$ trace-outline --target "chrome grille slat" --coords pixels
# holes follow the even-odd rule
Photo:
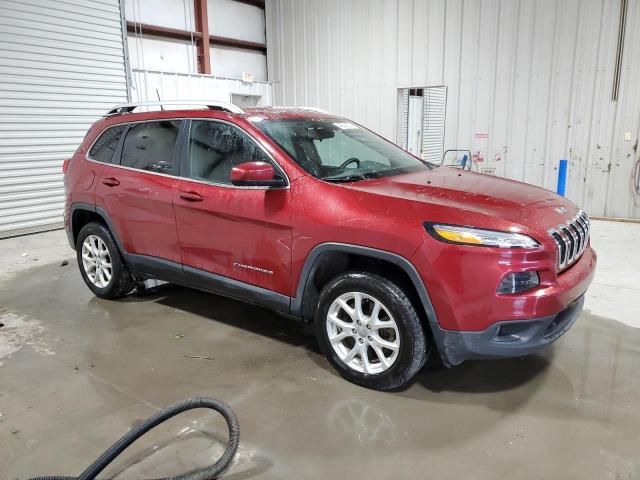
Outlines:
[[[589,242],[590,226],[590,221],[587,215],[584,211],[580,210],[575,217],[567,221],[567,223],[559,225],[555,228],[549,229],[548,233],[557,245],[557,267],[560,272],[567,268],[579,259],[587,246]]]
[[[584,250],[586,246],[587,232],[584,226],[580,217],[581,216],[576,216],[576,219],[575,224],[580,232],[581,242],[580,250]]]
[[[576,242],[577,243],[575,238],[568,227],[569,226],[563,225],[565,226],[559,225],[560,229],[568,240],[568,253],[567,264],[571,264],[577,252],[576,246],[577,248]]]
[[[572,221],[569,225],[570,230],[572,230],[574,234],[575,232],[576,244],[576,253],[581,251],[582,243],[582,237],[581,232],[577,225],[577,221],[578,220],[574,219]]]

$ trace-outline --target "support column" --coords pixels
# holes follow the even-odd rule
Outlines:
[[[210,40],[208,20],[207,0],[194,0],[195,31],[202,33],[201,38],[197,38],[197,56],[198,72],[204,74],[211,74],[210,47]]]

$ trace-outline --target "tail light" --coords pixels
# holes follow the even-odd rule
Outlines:
[[[62,170],[63,174],[67,171],[70,160],[71,159],[65,159],[63,162],[62,166]]]

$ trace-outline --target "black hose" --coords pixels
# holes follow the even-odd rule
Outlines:
[[[147,432],[167,420],[185,411],[198,408],[208,408],[219,412],[224,418],[228,426],[229,437],[226,449],[218,461],[212,465],[183,475],[155,480],[209,480],[217,478],[229,465],[236,453],[239,443],[239,422],[231,407],[220,401],[209,398],[194,398],[177,403],[163,409],[132,429],[107,450],[78,477],[60,476],[53,476],[35,477],[30,480],[94,480],[99,473],[130,445]]]

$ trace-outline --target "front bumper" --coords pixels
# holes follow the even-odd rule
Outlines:
[[[582,310],[584,302],[584,294],[557,314],[550,316],[528,320],[504,321],[498,322],[482,331],[457,331],[445,330],[432,323],[432,329],[437,346],[444,363],[448,366],[456,366],[465,360],[516,357],[530,354],[555,341],[567,331],[574,323]]]
[[[75,250],[76,247],[74,241],[73,233],[70,227],[65,227],[65,229],[68,241],[72,249]]]

